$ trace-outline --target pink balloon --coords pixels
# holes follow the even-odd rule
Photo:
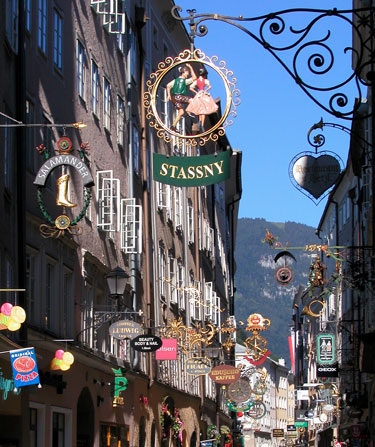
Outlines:
[[[11,315],[11,311],[13,307],[14,306],[10,303],[3,303],[0,309],[1,313],[2,313],[7,316],[9,316]]]
[[[61,360],[62,360],[64,354],[64,350],[57,350],[55,353],[55,358]]]

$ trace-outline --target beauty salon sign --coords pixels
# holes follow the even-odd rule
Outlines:
[[[168,157],[161,154],[153,153],[153,176],[154,180],[164,183],[177,186],[197,186],[208,185],[218,183],[229,178],[230,174],[230,150],[213,155],[205,155],[194,157],[180,157],[172,156]]]

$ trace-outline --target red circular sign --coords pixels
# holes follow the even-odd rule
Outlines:
[[[35,362],[34,359],[28,356],[21,356],[23,357],[18,357],[13,363],[13,368],[18,372],[23,373],[27,373],[33,370],[35,366]]]
[[[217,383],[222,384],[228,384],[234,382],[240,378],[240,370],[230,365],[219,365],[215,367],[214,367],[209,374],[210,378]]]

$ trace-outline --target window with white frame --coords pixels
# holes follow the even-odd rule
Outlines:
[[[120,183],[119,179],[113,178],[113,170],[106,170],[104,171],[97,171],[97,204],[98,208],[97,217],[97,226],[101,231],[113,232],[119,230],[120,204]]]
[[[174,193],[174,197],[175,201],[174,206],[174,220],[175,230],[182,230],[183,212],[183,199],[182,188],[180,187],[176,187]]]
[[[30,447],[44,447],[45,421],[45,405],[38,403],[29,401],[29,443]]]
[[[121,249],[126,253],[142,253],[142,209],[141,205],[136,205],[134,197],[130,199],[121,199],[120,213],[121,217],[120,225],[121,235]]]
[[[160,120],[161,120],[168,128],[170,123],[169,118],[169,103],[167,100],[167,92],[165,87],[159,87],[157,93],[157,108],[159,115]]]
[[[47,0],[38,0],[38,46],[41,51],[45,54],[47,53]]]
[[[117,142],[119,146],[123,147],[124,145],[124,137],[125,115],[125,105],[124,101],[121,96],[117,95],[117,110],[116,114],[117,120]]]
[[[5,12],[6,30],[6,34],[7,40],[10,46],[15,53],[19,52],[18,51],[18,25],[19,27],[18,20],[18,0],[5,0]]]
[[[110,131],[111,123],[111,86],[109,81],[105,76],[103,79],[103,122],[104,128]]]
[[[94,113],[97,117],[99,114],[99,82],[100,84],[99,77],[99,71],[98,66],[92,59],[91,64],[91,107],[92,113]]]
[[[118,10],[119,14],[117,14],[117,22],[118,30],[121,32],[118,32],[116,37],[117,49],[122,53],[126,52],[125,51],[125,46],[126,26],[125,7],[125,1],[121,0],[118,4]]]
[[[168,295],[171,303],[177,303],[176,277],[176,260],[173,256],[173,253],[171,249],[168,253],[168,282],[167,280],[168,286]]]
[[[62,71],[63,66],[62,63],[63,41],[63,19],[61,14],[55,8],[54,13],[53,32],[53,59],[55,67]]]
[[[159,245],[159,261],[160,289],[160,296],[166,299],[166,258],[164,245],[160,242]]]
[[[50,425],[51,429],[50,440],[50,444],[54,447],[69,447],[72,435],[72,410],[65,408],[51,406],[51,418]]]
[[[185,299],[185,293],[184,288],[185,284],[184,279],[184,272],[185,272],[183,264],[181,259],[177,259],[176,280],[176,297],[179,309],[185,310],[186,306]]]
[[[86,74],[85,63],[86,65],[85,51],[84,47],[80,40],[77,40],[77,92],[80,97],[84,100],[85,98],[85,78]]]
[[[194,244],[194,211],[193,204],[191,199],[188,199],[187,215],[188,213],[187,219],[188,231],[187,229],[188,235],[188,243],[192,244],[193,242]]]

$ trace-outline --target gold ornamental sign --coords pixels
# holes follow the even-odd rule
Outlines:
[[[231,70],[227,69],[225,61],[219,60],[217,56],[208,57],[199,49],[192,50],[186,49],[174,57],[168,57],[158,64],[158,69],[150,75],[147,85],[148,90],[144,95],[144,105],[150,126],[155,128],[157,136],[168,143],[176,138],[180,144],[183,140],[192,146],[203,145],[209,140],[216,141],[225,134],[225,127],[232,124],[232,120],[237,114],[236,109],[240,102],[239,96],[240,92],[236,87],[236,81]],[[219,115],[217,101],[211,95],[211,88],[222,88],[223,83],[225,99],[220,97],[223,113]],[[216,78],[211,85],[207,75],[212,75]],[[209,115],[215,115],[215,118],[208,120],[204,118]]]
[[[209,374],[210,378],[215,382],[221,384],[228,384],[237,381],[240,377],[240,370],[237,368],[233,366],[229,365],[220,365],[215,367],[214,367]]]

